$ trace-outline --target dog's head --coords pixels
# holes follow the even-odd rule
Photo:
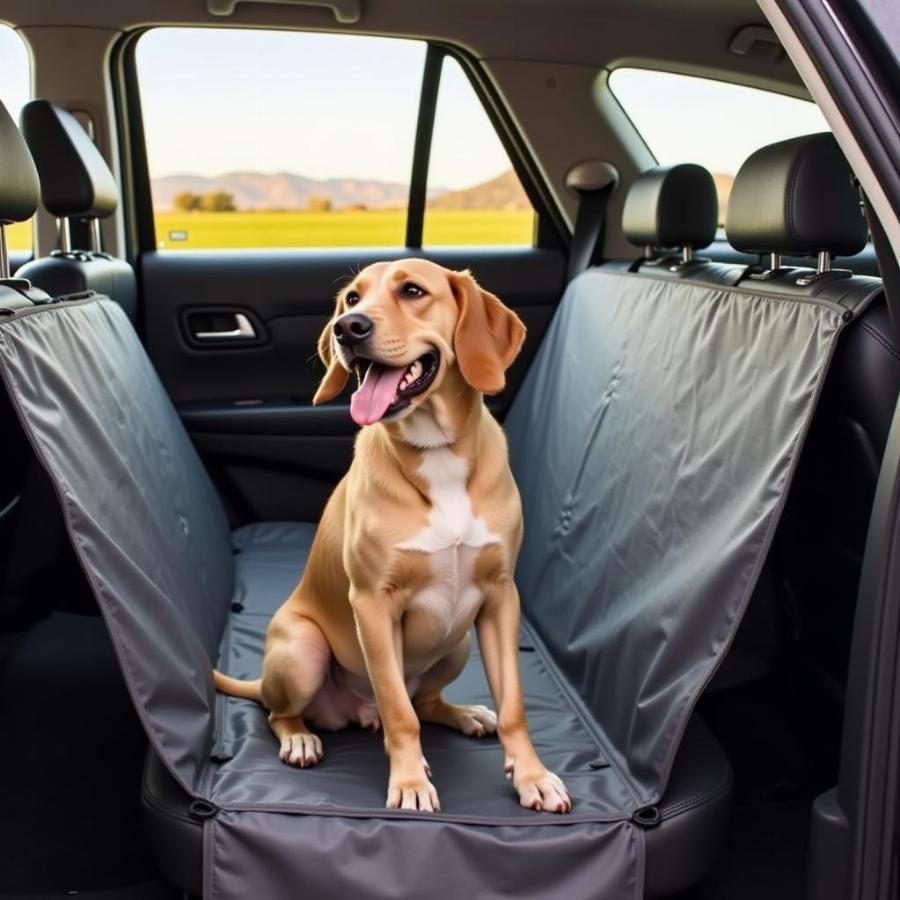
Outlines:
[[[454,366],[470,389],[493,395],[505,386],[505,371],[517,355],[525,338],[525,328],[518,316],[492,294],[480,288],[468,271],[456,272],[424,260],[410,259],[387,263],[378,263],[365,268],[338,294],[335,313],[320,336],[317,352],[327,368],[312,403],[317,404],[331,400],[343,389],[350,373],[355,373],[360,386],[351,399],[351,415],[360,426],[380,421],[401,419],[441,388]]]

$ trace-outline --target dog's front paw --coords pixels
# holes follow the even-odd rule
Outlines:
[[[429,780],[430,769],[423,765],[417,772],[409,773],[391,773],[386,804],[387,808],[433,812],[440,812],[440,805],[436,790]]]
[[[510,777],[519,796],[520,805],[537,811],[544,811],[562,814],[570,812],[572,808],[572,799],[562,780],[556,775],[542,766],[520,770],[512,759],[506,759],[505,773]]]

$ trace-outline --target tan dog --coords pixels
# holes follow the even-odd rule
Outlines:
[[[438,811],[440,806],[420,744],[420,721],[438,723],[477,737],[498,732],[505,754],[505,765],[524,807],[562,813],[571,810],[571,800],[561,780],[542,765],[527,731],[518,666],[519,597],[512,577],[522,536],[520,499],[508,465],[505,435],[484,406],[482,395],[499,391],[526,335],[522,321],[493,295],[480,289],[468,272],[453,272],[420,259],[369,265],[338,295],[336,312],[319,339],[319,353],[327,368],[313,403],[334,399],[353,372],[361,382],[351,401],[351,415],[360,426],[353,463],[326,505],[302,580],[273,618],[268,629],[261,680],[244,683],[215,672],[216,687],[226,693],[263,702],[284,762],[304,768],[322,759],[322,742],[306,725],[333,730],[354,721],[373,730],[383,726],[390,767],[387,807]],[[442,699],[442,689],[459,675],[470,654],[470,627],[476,624],[486,674],[500,717],[484,706],[454,706]]]

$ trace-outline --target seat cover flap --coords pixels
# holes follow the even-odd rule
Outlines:
[[[212,741],[214,694],[211,673],[233,589],[233,563],[228,525],[219,499],[135,332],[120,307],[106,298],[39,307],[0,323],[0,369],[15,407],[60,499],[69,532],[107,622],[132,698],[150,737],[175,776],[190,793],[196,793]]]
[[[525,535],[516,576],[524,608],[558,664],[598,723],[611,757],[642,803],[654,803],[663,792],[682,731],[698,697],[730,643],[764,562],[842,319],[842,309],[826,303],[592,269],[572,283],[506,421],[513,469],[523,497]]]

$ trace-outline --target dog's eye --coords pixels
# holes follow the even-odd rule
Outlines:
[[[400,296],[407,299],[417,299],[425,296],[426,291],[414,283],[410,282],[406,282],[400,289]]]
[[[345,296],[345,302],[347,306],[353,306],[357,304],[360,300],[360,296],[358,292],[354,290],[355,291],[349,291]]]

